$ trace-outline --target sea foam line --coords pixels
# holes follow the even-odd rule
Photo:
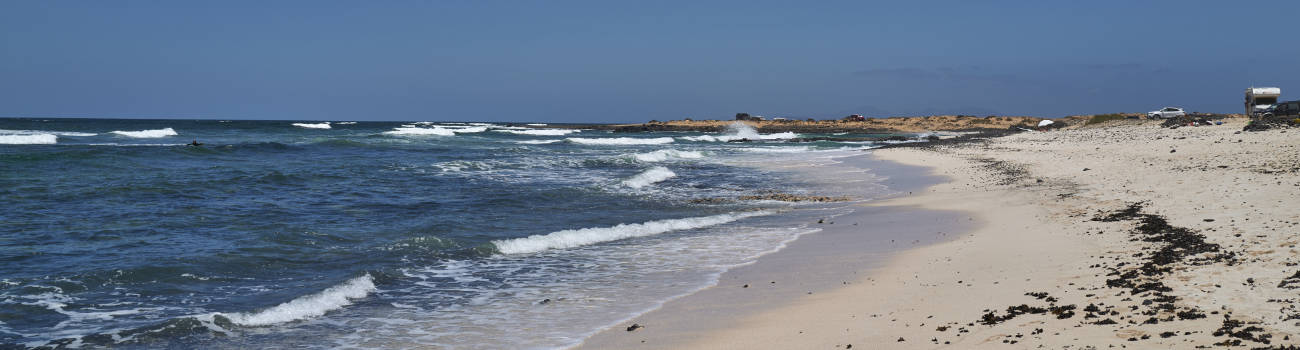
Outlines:
[[[501,132],[522,135],[547,136],[560,136],[567,135],[571,133],[579,132],[579,130],[569,129],[532,129],[524,130],[502,129],[498,129],[494,132]]]
[[[320,129],[330,129],[332,128],[329,122],[324,122],[320,123],[292,123],[293,126],[305,128]]]
[[[633,224],[621,224],[609,227],[588,228],[558,231],[543,235],[536,235],[520,238],[491,241],[502,254],[517,254],[534,253],[552,249],[564,249],[630,238],[654,235],[673,231],[694,229],[723,224],[751,217],[774,214],[774,211],[756,211],[750,212],[730,213],[710,216],[678,219],[659,220]]]
[[[57,144],[57,136],[52,134],[33,134],[31,135],[0,135],[0,144],[8,144],[12,145],[25,144]]]
[[[234,323],[247,326],[265,326],[320,316],[330,311],[338,309],[351,304],[351,299],[363,298],[377,290],[372,277],[368,273],[364,275],[326,289],[321,292],[300,297],[267,309],[251,313],[235,313],[224,315]]]
[[[674,142],[673,137],[647,138],[616,137],[618,138],[566,138],[566,140],[572,143],[588,145],[642,145],[665,144]]]
[[[49,134],[59,136],[87,137],[98,135],[95,133],[78,132],[64,131],[56,131],[34,130],[12,130],[0,129],[0,136],[7,135],[34,135]]]
[[[626,186],[633,188],[640,188],[659,182],[663,181],[676,176],[676,174],[670,170],[661,166],[657,166],[644,171],[622,182]]]
[[[405,127],[404,127],[398,127],[391,131],[384,132],[384,134],[397,135],[425,135],[448,136],[454,136],[455,134],[452,130],[448,129],[440,128]]]
[[[633,154],[633,158],[642,162],[661,162],[672,158],[687,159],[699,159],[704,157],[703,153],[696,151],[684,151],[669,149],[665,149],[644,153]]]
[[[113,134],[135,138],[159,138],[179,135],[174,129],[170,128],[135,131],[112,131]]]

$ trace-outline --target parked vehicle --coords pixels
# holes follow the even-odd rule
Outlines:
[[[1262,116],[1277,103],[1281,90],[1276,87],[1252,87],[1245,90],[1245,111],[1248,117]]]
[[[1284,117],[1282,116],[1300,117],[1300,100],[1295,101],[1291,101],[1276,103],[1269,112],[1265,113],[1264,116],[1271,117]]]
[[[1150,118],[1156,118],[1167,119],[1181,117],[1186,115],[1183,109],[1176,107],[1166,107],[1156,111],[1148,112],[1147,115]]]

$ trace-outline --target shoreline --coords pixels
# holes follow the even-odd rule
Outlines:
[[[881,199],[872,199],[848,205],[852,212],[826,219],[820,231],[802,235],[779,250],[761,257],[749,264],[734,267],[722,273],[716,284],[670,300],[659,307],[632,318],[627,322],[599,331],[574,348],[644,348],[648,349],[689,347],[694,342],[702,341],[721,325],[731,325],[736,316],[749,316],[773,299],[789,300],[833,291],[843,286],[856,283],[869,271],[884,265],[893,256],[911,247],[956,239],[971,228],[970,218],[962,212],[922,209],[914,206],[878,204],[905,197],[945,181],[925,167],[880,160],[869,154],[856,154],[833,158],[853,169],[870,169],[874,175],[888,177],[881,182],[896,193]],[[860,228],[869,226],[876,236],[862,237]],[[625,329],[633,324],[640,326],[633,335]]]
[[[717,286],[679,299],[634,320],[645,327],[634,332],[611,328],[586,340],[584,348],[762,349],[879,347],[900,348],[1065,348],[1074,346],[1160,348],[1187,348],[1218,345],[1279,348],[1300,342],[1300,311],[1293,306],[1299,279],[1295,233],[1300,217],[1292,212],[1300,195],[1300,143],[1283,129],[1242,134],[1243,120],[1233,120],[1221,126],[1167,129],[1150,122],[1018,134],[966,143],[871,151],[876,158],[929,167],[953,179],[916,194],[870,203],[867,207],[900,206],[965,213],[979,225],[958,238],[902,251],[854,279],[812,294],[763,296],[729,284],[742,283],[730,271]],[[729,302],[747,306],[720,316],[712,300],[700,296],[715,290],[728,290]],[[781,276],[764,262],[798,251],[793,247],[770,255],[749,267],[758,276]],[[814,261],[794,275],[842,267]],[[661,325],[703,318],[684,332]],[[823,231],[794,242],[824,238]]]

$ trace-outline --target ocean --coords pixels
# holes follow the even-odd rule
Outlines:
[[[871,142],[786,142],[789,138],[828,135],[761,134],[741,125],[723,133],[673,132],[624,133],[503,123],[56,119],[0,119],[0,348],[32,348],[347,348],[546,349],[571,347],[594,333],[715,283],[721,273],[778,250],[799,236],[817,231],[816,219],[848,213],[850,204],[894,194],[870,169],[829,174],[813,170],[877,146]],[[804,203],[736,199],[775,193],[851,197],[852,202]]]

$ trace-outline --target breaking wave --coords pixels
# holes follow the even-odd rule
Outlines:
[[[795,147],[766,147],[744,148],[739,149],[744,152],[761,153],[796,153],[807,152],[813,150],[809,147],[805,146],[799,146]]]
[[[30,130],[8,130],[0,129],[0,136],[7,135],[35,135],[48,134],[58,136],[85,137],[94,136],[98,135],[95,133],[60,131]]]
[[[384,134],[395,135],[425,135],[448,136],[454,136],[455,132],[449,129],[439,128],[404,127],[400,127],[390,131],[383,132]]]
[[[632,188],[640,188],[659,182],[663,181],[676,176],[676,174],[670,170],[664,167],[653,167],[622,182],[625,185]]]
[[[0,144],[8,144],[12,145],[23,144],[57,144],[57,136],[52,134],[33,134],[31,135],[0,135]]]
[[[727,125],[727,134],[715,136],[711,135],[689,136],[681,137],[681,139],[689,141],[706,142],[727,142],[735,140],[777,140],[797,138],[799,136],[792,132],[785,132],[773,134],[759,134],[756,129],[744,123],[737,122]]]
[[[330,122],[323,122],[321,123],[292,123],[293,126],[305,128],[320,129],[331,129]]]
[[[572,133],[579,132],[579,130],[569,129],[536,129],[522,130],[502,129],[495,130],[493,131],[522,135],[547,136],[560,136],[567,135]]]
[[[135,138],[159,138],[179,135],[173,128],[165,128],[163,129],[146,130],[136,131],[112,131],[113,134]]]
[[[468,126],[446,125],[439,125],[431,127],[420,127],[416,125],[403,125],[405,126],[395,128],[391,131],[384,132],[384,134],[395,135],[424,135],[447,136],[453,136],[459,133],[475,133],[487,131],[489,128],[482,126]]]
[[[534,253],[552,249],[564,249],[629,238],[654,235],[673,231],[694,229],[723,224],[751,217],[773,214],[771,211],[757,211],[753,212],[733,213],[700,217],[651,221],[637,224],[620,224],[615,226],[558,231],[543,235],[537,235],[521,238],[491,241],[502,254],[517,254]]]
[[[645,145],[666,144],[674,142],[674,139],[670,137],[650,138],[639,138],[620,137],[616,138],[566,138],[567,141],[578,144],[591,145]]]
[[[261,311],[250,313],[235,313],[223,315],[236,324],[247,326],[263,326],[284,323],[323,315],[327,312],[338,309],[351,304],[351,300],[363,298],[377,290],[372,277],[367,274],[326,289],[318,293],[300,297],[284,303]]]
[[[526,140],[522,141],[515,141],[515,143],[522,144],[548,144],[557,143],[562,141],[564,140]]]
[[[659,150],[651,152],[634,154],[633,157],[637,160],[643,162],[661,162],[672,158],[683,159],[699,159],[704,157],[703,153],[696,151],[683,151],[667,149],[665,150]]]

